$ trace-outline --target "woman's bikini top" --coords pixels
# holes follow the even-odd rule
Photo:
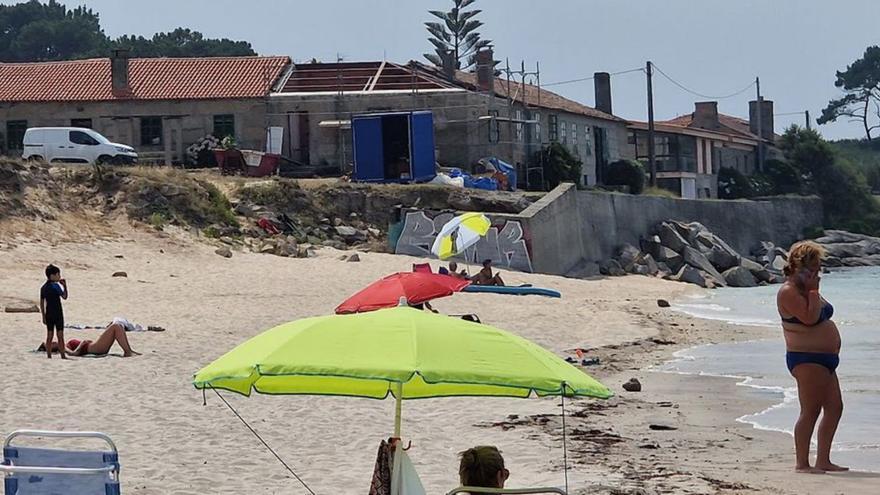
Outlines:
[[[783,318],[782,317],[782,321],[788,323],[799,324],[809,326],[814,326],[831,319],[834,313],[834,309],[832,305],[828,301],[823,301],[823,305],[821,309],[819,318],[815,323],[811,325],[807,325],[801,321],[797,317]]]

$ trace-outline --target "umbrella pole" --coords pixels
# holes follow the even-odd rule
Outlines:
[[[401,420],[402,398],[402,383],[395,383],[395,399],[396,397],[395,409],[394,438],[401,439]]]

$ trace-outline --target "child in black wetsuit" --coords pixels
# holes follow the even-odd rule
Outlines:
[[[61,278],[60,268],[50,264],[45,271],[47,281],[40,289],[40,308],[43,322],[47,328],[46,347],[48,358],[52,358],[52,351],[53,329],[57,338],[57,348],[62,359],[67,359],[65,351],[65,344],[63,335],[64,321],[61,299],[67,300],[68,292],[65,280]]]

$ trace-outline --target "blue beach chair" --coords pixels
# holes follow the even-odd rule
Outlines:
[[[107,435],[96,432],[72,432],[29,430],[18,430],[7,436],[3,445],[3,463],[0,467],[0,471],[4,478],[5,495],[120,495],[118,454],[115,444]],[[12,446],[13,440],[20,437],[97,439],[107,442],[109,449],[101,451],[71,450],[16,446]]]

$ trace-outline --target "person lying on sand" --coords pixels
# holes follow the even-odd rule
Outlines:
[[[510,474],[504,466],[504,460],[499,450],[493,446],[477,446],[460,453],[461,459],[459,470],[460,482],[461,486],[502,489]]]
[[[132,349],[128,341],[124,325],[114,320],[95,341],[87,340],[78,341],[77,339],[70,339],[67,343],[68,348],[71,350],[71,354],[75,356],[94,355],[102,356],[107,354],[114,343],[115,342],[119,344],[123,351],[123,357],[133,357],[141,354]]]
[[[503,286],[505,285],[499,273],[493,275],[492,266],[492,259],[487,259],[482,262],[483,268],[471,279],[474,285],[495,286]]]

